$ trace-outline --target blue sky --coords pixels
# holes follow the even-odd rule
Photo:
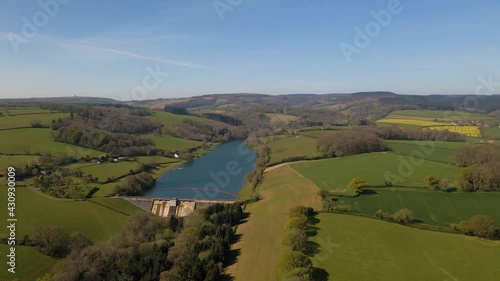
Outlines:
[[[69,95],[110,97],[121,100],[134,98],[143,99],[182,97],[202,94],[244,92],[276,94],[301,93],[338,93],[377,90],[386,90],[404,94],[460,94],[473,93],[478,84],[478,77],[491,75],[500,83],[500,0],[455,1],[379,0],[182,0],[152,1],[43,0],[55,12],[49,15],[38,1],[1,0],[0,5],[0,97],[65,96]],[[368,36],[370,42],[366,47],[355,43],[356,28],[363,30],[371,23],[380,26]],[[348,62],[340,46],[343,42],[357,49]],[[372,12],[391,14],[389,22],[376,22]],[[24,19],[37,28],[37,32],[23,32]],[[148,76],[152,69],[161,72],[161,77],[155,80]],[[388,7],[399,1],[398,13],[394,13]],[[145,90],[139,95],[133,93],[138,86]]]

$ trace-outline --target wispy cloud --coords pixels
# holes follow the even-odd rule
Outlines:
[[[121,55],[126,56],[132,57],[144,60],[156,62],[161,63],[165,63],[175,65],[192,68],[203,69],[213,71],[221,71],[218,69],[210,68],[205,66],[189,62],[169,59],[164,59],[151,57],[134,53],[129,52],[127,51],[119,50],[108,48],[104,48],[103,51]]]

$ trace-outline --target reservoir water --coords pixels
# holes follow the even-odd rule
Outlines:
[[[159,177],[153,189],[146,193],[145,197],[191,199],[237,199],[238,194],[245,181],[245,175],[254,169],[257,158],[256,153],[248,148],[242,141],[235,141],[218,145],[215,149],[195,160],[191,163],[181,165]]]

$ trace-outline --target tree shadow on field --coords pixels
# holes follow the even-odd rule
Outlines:
[[[378,192],[372,189],[365,189],[359,194],[362,195],[377,195],[378,193]]]
[[[412,219],[414,220],[410,223],[423,223],[425,222],[419,219]]]
[[[241,249],[237,249],[231,248],[231,249],[225,262],[224,263],[224,267],[228,267],[238,262],[238,258],[241,254]],[[250,217],[250,213],[248,212],[244,212],[241,219],[238,226],[240,226],[248,221]],[[233,245],[241,241],[243,235],[235,233],[231,242],[232,246]],[[232,276],[227,273],[223,275],[223,280],[226,281],[232,281],[236,278]]]
[[[314,267],[313,270],[312,277],[313,277],[312,279],[316,281],[328,281],[329,279],[329,275],[327,271],[321,268]]]
[[[250,213],[248,212],[246,212],[242,214],[242,217],[239,223],[239,225],[241,225],[245,223],[249,220],[250,216]]]
[[[224,274],[222,277],[222,280],[225,281],[234,281],[235,279],[236,278],[228,274]]]
[[[312,217],[310,218],[309,219],[309,224],[310,224],[306,231],[306,235],[309,237],[312,237],[317,235],[319,229],[316,225],[319,223],[319,219],[315,218],[317,217]]]
[[[317,213],[315,216],[310,218],[309,221],[310,225],[306,231],[306,233],[309,239],[306,243],[306,247],[305,254],[311,257],[312,257],[320,252],[320,245],[317,243],[311,240],[311,238],[316,236],[318,235],[319,227],[316,226],[320,223],[320,221],[317,217]]]

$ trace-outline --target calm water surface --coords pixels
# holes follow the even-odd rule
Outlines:
[[[218,145],[215,149],[195,160],[189,164],[184,164],[164,174],[158,179],[154,188],[145,195],[147,197],[176,198],[189,199],[237,199],[237,195],[245,182],[245,175],[254,169],[257,158],[256,153],[248,148],[241,140]]]

